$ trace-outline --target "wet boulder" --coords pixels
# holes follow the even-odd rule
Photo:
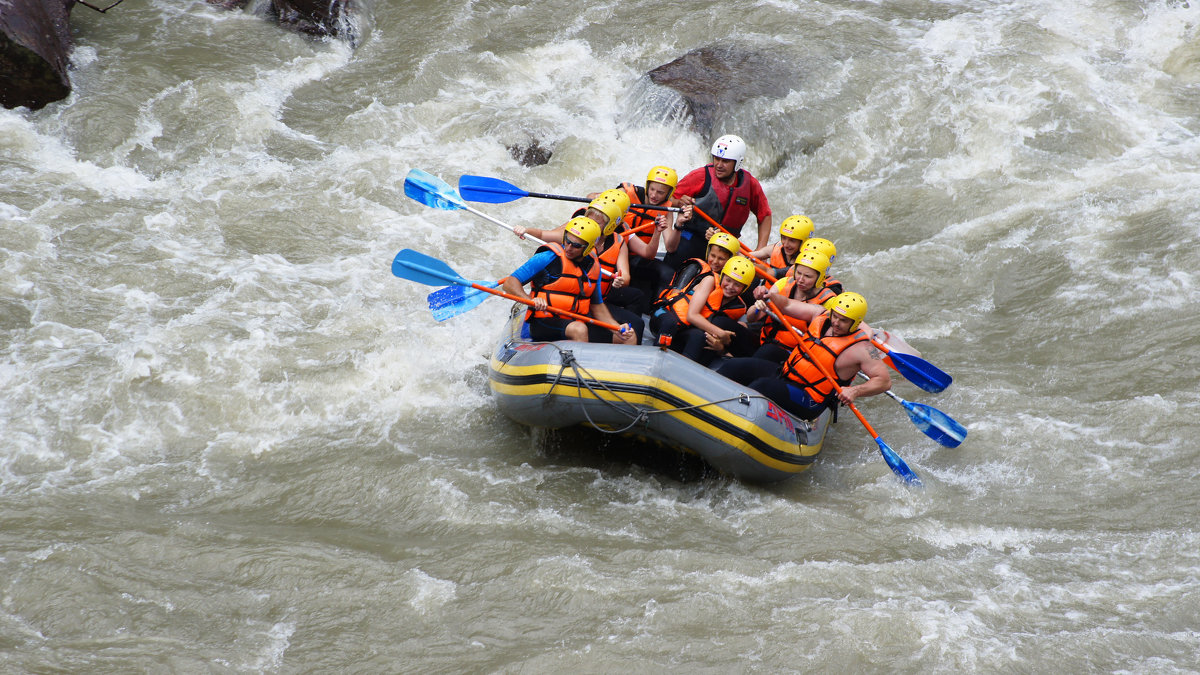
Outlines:
[[[0,104],[7,108],[24,107],[39,109],[52,102],[65,98],[71,92],[68,74],[69,56],[72,45],[68,23],[69,14],[77,0],[0,0]]]
[[[506,148],[514,159],[524,166],[529,167],[544,165],[548,163],[553,153],[550,149],[542,147],[538,141],[535,139],[527,143],[506,145]]]
[[[350,19],[357,10],[360,3],[355,0],[272,0],[266,7],[266,13],[282,26],[298,32],[319,37],[335,37],[346,38],[356,43],[358,37],[355,33],[354,23]],[[208,0],[209,3],[228,9],[242,9],[248,4],[248,0]]]
[[[674,60],[649,71],[648,76],[652,83],[672,89],[682,97],[686,114],[691,118],[694,129],[706,138],[722,118],[741,105],[758,97],[783,98],[791,91],[800,87],[801,74],[796,66],[775,53],[738,47],[707,46],[689,52]]]

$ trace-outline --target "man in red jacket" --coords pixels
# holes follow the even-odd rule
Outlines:
[[[755,250],[765,247],[771,234],[772,222],[770,206],[758,180],[747,171],[741,168],[746,154],[746,144],[739,136],[725,135],[717,139],[711,148],[712,163],[689,172],[677,184],[674,198],[686,205],[694,205],[715,220],[736,237],[740,234],[750,214],[754,214],[758,223],[758,244]],[[668,253],[664,261],[673,267],[688,258],[703,257],[710,223],[689,210],[682,214],[674,229],[667,233],[664,243]]]

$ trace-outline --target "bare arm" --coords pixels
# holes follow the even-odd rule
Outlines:
[[[606,304],[592,304],[591,308],[589,312],[592,317],[598,320],[615,325],[616,321]],[[621,324],[622,331],[618,332],[613,332],[613,342],[623,344],[633,344],[637,334],[626,324]]]
[[[765,261],[769,259],[771,254],[772,246],[763,246],[758,249],[747,254],[746,255],[757,259]],[[760,233],[761,231],[761,224],[760,226]]]
[[[698,328],[715,337],[723,339],[724,334],[732,332],[723,330],[701,315],[701,311],[705,305],[708,297],[713,291],[716,283],[714,277],[710,275],[701,281],[696,287],[690,300],[687,315],[688,323],[693,327]]]
[[[770,214],[758,222],[758,240],[757,249],[765,249],[769,240],[772,228],[772,216]]]
[[[807,321],[814,319],[826,310],[823,306],[810,303],[781,295],[776,287],[772,286],[769,292],[768,297],[784,314]]]
[[[619,240],[621,235],[617,235],[617,245],[621,246],[617,262],[617,273],[612,281],[612,288],[619,288],[628,286],[631,281],[631,274],[629,262],[629,247],[627,244],[623,245]]]
[[[884,354],[868,342],[863,342],[854,345],[841,354],[835,363],[836,375],[842,379],[851,379],[860,370],[871,379],[860,384],[843,387],[837,398],[844,404],[851,404],[858,398],[878,395],[891,388],[890,374],[883,360]]]

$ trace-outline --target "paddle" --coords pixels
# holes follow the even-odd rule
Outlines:
[[[411,169],[405,178],[404,187],[405,195],[428,206],[444,210],[466,210],[508,230],[515,233],[514,227],[502,222],[467,205],[452,187],[439,178],[420,169]],[[532,240],[544,246],[547,242],[525,233],[524,238]],[[606,269],[601,269],[601,274],[610,278],[614,274]]]
[[[920,479],[907,465],[879,436],[854,403],[846,404],[858,419],[868,433],[877,444],[886,463],[893,472],[907,482],[918,486],[922,485]],[[799,346],[810,362],[817,367],[838,393],[842,393],[842,387],[837,381],[836,376],[815,358],[810,355],[808,348],[803,337],[799,335],[794,326],[784,320],[778,307],[772,302],[768,300],[767,304],[774,319],[791,331],[796,338]]]
[[[872,344],[890,357],[890,364],[899,373],[915,385],[928,392],[939,393],[945,390],[953,381],[950,375],[941,370],[921,357],[892,349],[886,344],[878,341],[872,335],[871,340]]]
[[[470,310],[490,297],[487,293],[480,291],[473,287],[466,287],[458,285],[450,285],[431,292],[427,297],[427,301],[435,320],[441,322]],[[497,282],[483,281],[473,281],[473,285],[477,284],[493,288],[498,286]]]
[[[535,306],[534,301],[504,292],[463,278],[443,261],[410,249],[404,249],[395,256],[392,265],[392,272],[395,276],[428,285],[441,286],[452,284],[469,287],[475,290],[505,298],[530,306]],[[617,332],[622,331],[620,326],[595,319],[591,317],[550,306],[547,311]]]
[[[921,357],[894,350],[871,336],[871,343],[890,357],[886,363],[919,388],[932,393],[939,393],[945,390],[953,381],[949,375]],[[720,224],[702,210],[693,206],[693,211],[721,231],[733,235]],[[758,274],[773,283],[777,280],[756,261]],[[735,237],[742,252],[747,255],[751,249]]]
[[[481,176],[463,175],[458,179],[458,189],[462,197],[469,201],[489,203],[506,203],[525,197],[540,198],[587,203],[593,201],[587,198],[526,191],[512,184],[498,179]],[[630,209],[636,209],[681,212],[681,207],[660,206],[645,204],[631,204]]]
[[[443,180],[422,170],[413,168],[409,171],[404,182],[404,191],[405,195],[428,206],[443,210],[466,210],[506,229],[513,231],[513,227],[483,213],[466,204],[454,189]],[[526,237],[544,245],[546,242],[526,234]]]
[[[911,402],[904,399],[895,394],[889,389],[884,393],[904,407],[910,419],[921,431],[944,447],[953,448],[958,447],[966,437],[968,432],[963,426],[940,410],[926,404]],[[863,379],[869,379],[866,375],[860,372],[858,376]]]

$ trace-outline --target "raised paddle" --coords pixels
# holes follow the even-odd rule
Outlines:
[[[952,377],[921,357],[894,350],[870,335],[871,343],[890,357],[887,361],[895,370],[919,388],[932,393],[940,393],[953,383]],[[699,208],[693,206],[693,211],[721,231],[731,235],[724,227]],[[757,273],[772,283],[778,280],[756,263]],[[743,243],[734,237],[743,253],[749,253],[750,249]]]
[[[467,205],[453,188],[441,179],[420,169],[411,169],[405,178],[404,187],[405,195],[425,205],[444,210],[466,210],[508,230],[515,233],[514,227],[485,214]],[[546,242],[525,233],[524,238],[532,240],[545,246]],[[612,273],[605,269],[601,269],[601,274],[611,277]]]
[[[504,292],[463,278],[443,261],[410,249],[404,249],[395,256],[392,265],[392,272],[395,276],[428,285],[441,286],[449,284],[464,286],[531,306],[535,306],[534,301]],[[550,306],[545,309],[554,313],[616,332],[621,332],[620,326],[595,319],[591,317]]]
[[[463,175],[458,179],[458,190],[462,197],[468,201],[488,203],[505,203],[528,197],[587,203],[593,201],[587,198],[526,191],[510,183],[497,179],[483,176]],[[660,206],[645,204],[631,204],[630,209],[636,209],[681,212],[681,207]]]
[[[888,396],[902,405],[905,409],[910,419],[921,431],[944,447],[953,448],[958,447],[965,439],[968,432],[963,426],[943,412],[929,405],[907,401],[894,393],[890,389],[883,392]],[[864,379],[869,379],[866,375],[860,372],[858,376]]]
[[[854,403],[846,404],[858,419],[869,434],[877,444],[886,463],[893,472],[907,482],[918,486],[922,485],[920,479],[894,451],[884,442],[858,409]],[[827,368],[816,359],[809,356],[809,351],[804,340],[790,323],[784,321],[778,308],[773,302],[768,301],[768,306],[772,315],[779,323],[787,328],[795,336],[802,351],[811,363],[819,369],[824,377],[830,382],[837,392],[841,393],[842,389],[834,374],[829,372]]]
[[[437,177],[422,170],[413,168],[407,174],[404,183],[404,191],[405,195],[427,206],[443,210],[465,210],[513,232],[513,227],[487,215],[468,205],[449,184]],[[528,235],[526,237],[544,245],[546,242]]]

